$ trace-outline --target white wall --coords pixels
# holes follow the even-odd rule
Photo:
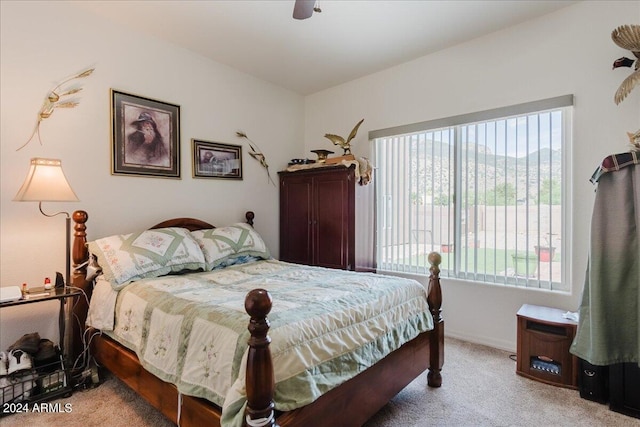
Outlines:
[[[313,157],[309,150],[317,148],[336,149],[322,136],[328,132],[346,135],[360,118],[365,118],[354,145],[355,155],[370,155],[367,131],[573,93],[575,97],[573,171],[572,293],[563,295],[450,280],[443,280],[447,334],[511,350],[515,349],[515,313],[523,302],[575,310],[579,302],[586,267],[589,224],[595,189],[587,180],[602,158],[611,153],[626,151],[626,131],[635,131],[640,124],[640,89],[616,107],[612,95],[629,70],[610,70],[613,60],[627,53],[611,42],[610,31],[621,24],[640,22],[640,2],[583,2],[541,18],[304,98],[160,41],[138,34],[59,2],[2,2],[0,9],[0,285],[39,284],[45,276],[64,269],[64,219],[42,217],[35,204],[11,202],[26,174],[30,157],[61,157],[69,181],[82,201],[78,203],[48,203],[44,208],[50,211],[83,209],[89,212],[89,239],[144,228],[168,217],[189,215],[220,224],[241,220],[246,209],[256,211],[257,228],[275,254],[278,250],[278,190],[267,183],[263,170],[244,152],[244,181],[198,180],[191,178],[191,138],[241,145],[234,132],[243,129],[267,153],[273,179],[291,157]],[[182,180],[114,176],[110,175],[110,88],[181,105]],[[96,73],[82,82],[84,88],[78,108],[58,111],[42,125],[43,146],[34,143],[16,152],[29,136],[44,95],[61,79],[88,66],[96,66]],[[56,330],[54,305],[0,311],[0,350],[5,348],[23,333],[37,331],[51,339]]]
[[[516,331],[516,312],[523,303],[542,305],[575,311],[579,305],[586,266],[590,219],[594,197],[594,188],[588,180],[603,158],[612,153],[628,151],[626,131],[636,131],[640,125],[640,87],[617,107],[612,99],[618,86],[631,71],[626,69],[611,70],[614,59],[629,54],[611,41],[610,32],[621,24],[640,24],[640,2],[615,2],[585,1],[554,13],[313,95],[306,97],[305,150],[335,147],[323,136],[325,132],[347,134],[359,119],[366,118],[356,137],[353,151],[357,155],[372,156],[367,136],[368,131],[511,105],[568,94],[575,94],[572,167],[569,173],[572,180],[571,253],[571,294],[562,294],[502,287],[448,279],[443,281],[445,329],[446,334],[515,351]]]
[[[284,168],[288,159],[302,155],[304,112],[303,97],[166,43],[135,33],[61,2],[2,2],[1,6],[0,39],[1,70],[0,143],[1,194],[0,203],[0,282],[2,286],[22,284],[40,285],[45,277],[64,270],[64,218],[46,218],[39,213],[37,204],[11,202],[27,174],[30,157],[60,158],[69,181],[80,199],[80,203],[46,203],[44,209],[49,212],[85,210],[89,213],[88,229],[89,239],[142,229],[170,217],[191,216],[220,225],[243,221],[245,210],[255,210],[256,227],[274,253],[278,254],[278,189],[267,182],[265,171],[248,154],[248,146],[234,134],[241,129],[266,153],[273,179],[277,181],[277,171]],[[167,102],[181,106],[181,180],[117,176],[110,174],[110,88]],[[238,181],[192,178],[191,138],[243,145],[244,180]],[[24,333],[39,331],[42,336],[57,340],[55,311],[56,303],[30,305],[25,309],[3,309],[0,313],[0,350],[4,349]],[[15,150],[29,138],[44,96],[62,79],[91,66],[97,67],[93,75],[81,81],[80,105],[74,109],[58,110],[41,124],[42,146],[36,140],[20,151]]]

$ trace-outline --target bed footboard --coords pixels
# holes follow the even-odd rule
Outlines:
[[[277,427],[275,417],[274,392],[275,386],[272,360],[269,345],[271,340],[268,336],[269,324],[267,316],[272,307],[272,298],[265,289],[254,289],[248,293],[245,302],[245,309],[251,318],[248,328],[251,334],[247,359],[246,376],[247,407],[246,416],[246,425],[250,427],[257,426]],[[429,387],[440,387],[442,383],[441,371],[444,360],[444,321],[442,315],[442,295],[439,274],[439,266],[441,262],[441,255],[435,251],[428,255],[428,260],[431,265],[427,299],[434,323],[434,329],[428,332],[428,353],[428,370],[427,379]],[[327,420],[327,411],[322,409],[321,401],[315,406],[320,408],[317,415],[311,410],[311,417],[306,413],[299,413],[288,417],[294,420],[290,425],[306,425],[297,422],[306,416],[312,420]],[[382,405],[419,374],[419,370],[390,389],[381,398]],[[405,371],[409,370],[402,367],[406,361],[412,361],[409,366],[420,366],[418,360],[402,358],[397,362],[398,353],[387,358],[380,364],[389,363]],[[369,417],[363,415],[368,408],[356,408],[352,406],[348,409],[356,411],[353,420],[360,416],[365,420]],[[370,389],[359,384],[353,392],[347,395],[355,395],[358,390]],[[346,384],[357,384],[360,375]],[[419,350],[407,351],[414,355],[420,352]],[[346,411],[342,411],[341,415],[348,419]],[[289,420],[285,414],[284,420],[287,425]],[[421,340],[415,338],[413,345]],[[332,391],[326,395],[336,393]],[[348,400],[343,397],[342,401]]]

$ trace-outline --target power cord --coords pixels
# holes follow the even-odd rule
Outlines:
[[[91,354],[90,346],[94,337],[103,333],[94,329],[86,329],[75,312],[76,311],[72,309],[74,322],[78,329],[84,331],[81,335],[82,350],[73,363],[70,369],[70,374],[74,390],[91,388],[99,385],[99,375],[97,365]],[[69,288],[81,292],[84,298],[88,308],[89,305],[89,299],[84,289],[70,285]],[[80,300],[76,300],[73,307],[75,309]]]
[[[98,370],[98,366],[93,357],[90,353],[91,345],[93,338],[102,334],[101,331],[86,329],[83,335],[83,339],[84,349],[77,357],[72,369],[74,382],[74,389],[85,389],[92,388],[99,385],[100,379]],[[90,334],[87,342],[86,334]]]

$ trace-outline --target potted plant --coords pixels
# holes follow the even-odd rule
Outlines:
[[[543,237],[545,245],[538,245],[534,246],[535,253],[538,258],[540,262],[550,262],[554,259],[556,247],[550,245],[552,240],[551,236],[556,234],[548,233],[544,238]]]
[[[444,253],[452,253],[454,250],[454,244],[452,243],[442,243],[441,246],[441,252]]]
[[[512,260],[514,271],[516,276],[527,277],[535,277],[538,261],[538,257],[529,253],[528,251],[524,253],[516,253],[512,254]]]

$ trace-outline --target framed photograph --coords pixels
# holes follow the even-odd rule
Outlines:
[[[180,178],[180,106],[135,95],[128,94],[112,89],[111,94],[112,122],[112,174],[147,176],[170,178]]]
[[[193,166],[193,178],[200,178],[242,179],[242,147],[238,145],[233,145],[197,140],[192,138]]]

